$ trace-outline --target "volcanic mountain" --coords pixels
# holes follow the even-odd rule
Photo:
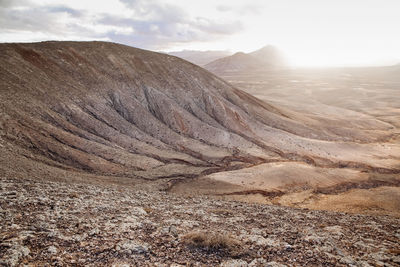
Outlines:
[[[111,177],[135,178],[144,180],[176,177],[191,178],[222,171],[236,170],[269,162],[300,162],[309,166],[330,167],[349,167],[384,172],[397,171],[399,147],[395,145],[381,146],[374,142],[390,138],[391,125],[366,116],[361,120],[352,113],[345,114],[346,120],[334,123],[328,119],[321,120],[264,102],[236,88],[200,67],[173,56],[151,52],[122,45],[102,42],[42,42],[44,43],[0,44],[0,67],[0,172],[5,176],[38,175],[53,177],[66,173],[90,174]]]
[[[205,65],[205,68],[210,71],[217,74],[221,74],[229,72],[253,71],[274,70],[288,67],[281,53],[278,49],[273,46],[268,45],[258,50],[248,53],[239,52],[231,56],[229,56],[215,60]]]

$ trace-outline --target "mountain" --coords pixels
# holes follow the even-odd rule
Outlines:
[[[281,69],[287,67],[285,60],[281,53],[278,49],[274,47],[269,45],[262,48],[258,50],[248,53],[239,52],[231,56],[229,56],[215,60],[203,66],[208,70],[214,73],[219,74],[227,72],[254,71],[258,71],[276,69]]]
[[[284,57],[280,51],[275,47],[270,45],[267,45],[260,49],[249,53],[252,57],[256,58],[260,61],[266,66],[270,66],[274,68],[283,68],[287,66],[287,63]]]
[[[260,60],[248,54],[242,52],[238,52],[234,54],[234,55],[218,59],[205,65],[206,69],[212,72],[233,72],[245,70],[253,70],[257,69],[262,68],[263,64]]]
[[[197,65],[202,66],[208,63],[217,59],[231,55],[232,53],[228,51],[202,51],[188,50],[184,50],[182,51],[178,51],[170,52],[167,54],[179,57]]]
[[[353,122],[347,127],[332,127],[332,123],[311,119],[304,115],[266,103],[232,86],[223,80],[199,67],[176,57],[111,43],[99,42],[42,42],[44,43],[0,44],[0,67],[0,172],[7,176],[50,177],[77,177],[81,179],[87,175],[98,175],[89,179],[96,179],[99,175],[118,180],[126,178],[143,180],[180,177],[191,178],[216,172],[241,169],[262,163],[294,161],[321,167],[356,166],[360,168],[385,170],[393,167],[394,158],[389,157],[395,150],[381,152],[380,147],[368,143],[387,138],[385,130],[391,126],[381,121],[370,124]]]

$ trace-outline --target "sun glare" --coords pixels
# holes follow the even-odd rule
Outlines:
[[[296,1],[280,0],[282,1],[263,1],[253,13],[239,14],[237,18],[241,20],[243,29],[235,34],[227,36],[218,41],[196,42],[176,45],[174,48],[201,50],[225,50],[250,52],[269,44],[277,47],[285,54],[290,64],[294,66],[316,67],[321,66],[349,66],[394,64],[400,61],[400,37],[395,32],[395,25],[400,26],[400,19],[398,12],[400,5],[399,1],[377,1],[373,0],[365,1],[356,0],[350,1],[318,1],[314,0]],[[200,6],[193,14],[200,16],[203,12]]]

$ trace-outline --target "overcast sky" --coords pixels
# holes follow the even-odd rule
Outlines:
[[[400,0],[238,0],[93,0],[0,0],[0,42],[30,42],[46,40],[100,40],[111,41],[151,50],[166,51],[187,49],[200,50],[225,50],[249,52],[268,44],[275,45],[284,52],[293,65],[302,66],[350,65],[371,64],[390,64],[400,61]]]

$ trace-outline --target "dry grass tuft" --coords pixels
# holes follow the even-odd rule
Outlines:
[[[239,241],[232,237],[228,234],[213,233],[207,232],[192,232],[185,235],[181,238],[182,242],[188,246],[203,249],[207,251],[225,250],[229,252],[234,252],[238,250],[240,244]]]

